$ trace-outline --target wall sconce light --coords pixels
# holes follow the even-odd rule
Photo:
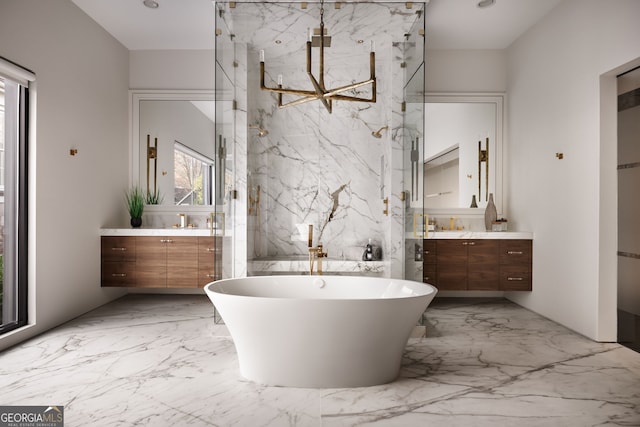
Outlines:
[[[489,184],[489,139],[487,136],[486,141],[486,147],[483,151],[481,147],[483,141],[478,141],[478,198],[481,199],[482,179],[482,163],[485,162],[485,200],[488,200]]]
[[[157,136],[154,140],[154,145],[152,146],[150,142],[150,134],[147,134],[147,177],[146,175],[147,183],[147,193],[150,194],[150,165],[153,161],[153,167],[154,171],[153,175],[154,187],[154,194],[157,194],[157,173],[158,151],[158,140]]]

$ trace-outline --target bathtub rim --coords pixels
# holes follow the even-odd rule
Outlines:
[[[398,300],[404,300],[412,298],[433,297],[438,293],[438,289],[431,284],[404,279],[397,279],[382,277],[356,276],[326,275],[315,276],[301,275],[266,275],[264,276],[252,276],[222,279],[209,283],[204,286],[205,293],[213,293],[225,297],[244,298],[258,300],[275,300],[279,299],[284,300],[317,301],[329,301],[333,302],[340,301],[350,301],[348,302],[379,300],[387,301]],[[302,280],[329,278],[333,277],[337,278],[356,279],[378,281],[393,281],[408,282],[417,286],[423,286],[427,292],[402,296],[387,297],[373,296],[368,298],[356,297],[349,298],[341,297],[327,298],[307,297],[287,296],[277,295],[271,296],[245,295],[234,293],[221,292],[211,289],[215,286],[230,282],[243,280],[252,281],[256,281],[272,278],[304,279]]]

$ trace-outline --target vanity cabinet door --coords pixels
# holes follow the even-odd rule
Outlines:
[[[502,240],[500,250],[500,289],[507,291],[532,291],[532,240]]]
[[[217,252],[216,243],[219,243],[215,237],[198,237],[198,287],[202,288],[207,284],[219,278],[216,274],[216,270]]]
[[[128,287],[135,286],[136,280],[135,262],[103,262],[101,268],[101,286],[116,287]]]
[[[166,241],[167,237],[155,236],[138,236],[136,239],[136,286],[139,287],[163,288],[167,286],[167,279]]]
[[[498,290],[500,285],[499,262],[499,251],[500,247],[499,240],[487,239],[481,240],[473,240],[467,241],[468,253],[468,258],[467,271],[468,275],[467,290]]]
[[[103,262],[131,262],[135,261],[136,253],[135,237],[129,236],[102,236],[101,241],[101,257]]]
[[[103,236],[101,239],[101,286],[125,287],[134,286],[136,281],[135,272],[135,263],[136,251],[135,238],[128,236]]]
[[[435,240],[428,240],[424,239],[423,242],[423,282],[433,285],[437,285],[437,267],[436,269],[437,261],[437,246]]]
[[[448,239],[446,240],[437,240],[436,267],[436,281],[438,290],[467,290],[467,274],[468,246],[467,241],[458,239]]]
[[[173,236],[166,239],[166,252],[167,274],[166,279],[167,287],[172,288],[181,288],[185,287],[192,288],[198,287],[198,250],[197,237],[192,236],[188,237],[184,236]]]

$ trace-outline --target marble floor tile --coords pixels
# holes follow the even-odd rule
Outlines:
[[[640,355],[620,345],[597,343],[505,300],[436,299],[425,314],[426,336],[409,339],[399,379],[392,383],[373,387],[346,389],[308,389],[262,386],[240,378],[234,345],[224,325],[214,325],[212,307],[207,297],[188,295],[129,295],[0,354],[0,405],[65,405],[65,426],[337,426],[543,426],[640,425]]]

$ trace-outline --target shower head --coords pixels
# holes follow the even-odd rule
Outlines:
[[[380,139],[382,136],[381,132],[386,129],[388,129],[388,126],[385,126],[379,129],[380,130],[374,131],[372,133],[372,135],[377,138]]]
[[[256,124],[257,125],[249,125],[249,128],[252,129],[257,129],[258,131],[258,135],[259,137],[263,137],[269,134],[269,131],[263,128]]]

